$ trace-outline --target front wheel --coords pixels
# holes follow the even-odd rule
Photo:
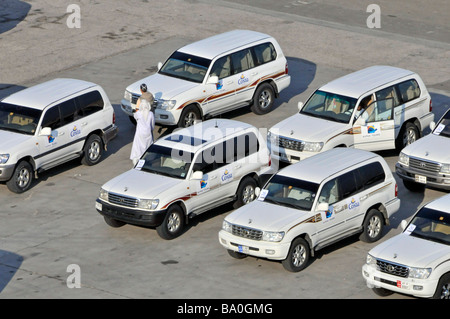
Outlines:
[[[282,264],[285,269],[291,272],[298,272],[302,270],[307,266],[310,256],[309,246],[307,242],[302,238],[297,238],[292,243],[286,259],[282,261]]]
[[[446,273],[448,274],[443,275],[439,281],[435,294],[434,293],[433,299],[450,299],[450,273]]]
[[[405,124],[405,125],[401,130],[397,139],[396,143],[396,147],[398,151],[401,151],[406,146],[411,144],[421,137],[419,135],[419,130],[416,125],[410,122],[409,122]]]
[[[189,105],[184,109],[179,120],[178,127],[185,128],[194,125],[197,121],[201,120],[201,116],[199,111],[196,106],[193,105]]]
[[[167,211],[166,215],[161,225],[156,228],[158,235],[162,238],[168,240],[173,239],[177,237],[182,234],[184,223],[184,211],[180,206],[176,205],[172,205]]]
[[[21,161],[16,167],[12,176],[10,180],[6,182],[7,186],[9,190],[15,193],[22,193],[28,190],[31,186],[33,178],[33,170],[30,164],[26,161]]]
[[[361,240],[365,242],[370,243],[377,241],[381,238],[384,224],[383,216],[379,211],[375,209],[371,209],[366,216],[363,225],[363,231],[360,237]]]

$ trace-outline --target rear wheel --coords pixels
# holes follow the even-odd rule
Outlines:
[[[275,96],[273,87],[267,83],[262,83],[257,89],[254,96],[253,103],[251,108],[254,113],[260,115],[265,114],[271,111],[274,102]]]
[[[33,178],[33,170],[30,164],[26,161],[21,161],[16,167],[12,176],[10,180],[6,182],[7,186],[9,190],[15,193],[22,193],[28,190],[31,186]]]
[[[88,138],[88,139],[84,147],[84,150],[82,160],[82,164],[90,166],[97,164],[100,160],[103,153],[103,144],[101,139],[98,135],[94,134]]]
[[[377,241],[381,238],[384,224],[383,216],[379,211],[375,209],[371,209],[366,216],[363,225],[363,232],[360,237],[362,241],[370,243]]]
[[[403,128],[402,128],[396,141],[396,146],[399,152],[400,151],[406,146],[411,144],[421,137],[419,135],[419,130],[415,124],[410,122],[407,122]]]
[[[255,199],[255,190],[257,186],[256,182],[253,178],[249,177],[245,177],[241,182],[237,191],[237,199],[234,205],[235,209],[236,208],[240,207],[249,203]]]

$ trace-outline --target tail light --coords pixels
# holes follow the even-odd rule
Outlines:
[[[285,74],[288,74],[288,64],[286,61],[285,68]]]
[[[395,187],[395,197],[398,197],[398,186],[396,182]]]
[[[432,112],[432,100],[430,97],[429,111],[430,112]]]
[[[113,119],[112,123],[115,124],[115,120],[116,120],[115,116],[115,112],[113,112]]]
[[[269,157],[268,166],[271,167],[271,156],[269,152]]]

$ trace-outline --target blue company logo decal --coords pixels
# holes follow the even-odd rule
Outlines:
[[[79,129],[78,129],[75,125],[70,133],[71,138],[72,137],[76,137],[76,136],[81,134],[81,130]]]
[[[207,185],[207,181],[203,179],[200,181],[200,185],[201,189],[204,189]]]
[[[51,135],[48,136],[48,141],[49,143],[53,143],[58,135],[58,132],[56,131],[52,131]]]
[[[369,125],[371,126],[368,126],[367,130],[369,134],[372,134],[376,132],[377,131],[377,127],[376,129],[373,125]]]
[[[241,85],[246,83],[250,81],[249,80],[247,76],[246,78],[244,74],[242,74],[238,80],[238,85]]]
[[[219,81],[220,82],[216,83],[216,89],[219,90],[223,87],[223,80],[219,80]]]
[[[359,207],[360,205],[359,201],[357,201],[353,198],[352,198],[350,203],[348,205],[349,210]]]
[[[228,171],[228,170],[227,168],[224,172],[224,173],[221,178],[222,182],[225,182],[231,180],[233,178],[232,173]]]

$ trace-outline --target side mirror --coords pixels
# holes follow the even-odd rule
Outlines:
[[[260,193],[261,193],[261,189],[258,187],[256,187],[254,193],[255,193],[255,197],[259,197]]]
[[[409,223],[405,220],[402,220],[400,224],[402,230],[404,231],[406,228],[408,224]]]
[[[191,179],[194,180],[201,180],[203,177],[203,172],[201,171],[197,171],[193,172]]]
[[[214,85],[218,83],[219,81],[218,76],[212,75],[214,76],[209,76],[208,81],[207,79],[207,84],[214,84]]]
[[[162,67],[162,63],[160,62],[158,62],[157,66],[158,72]]]
[[[320,203],[317,207],[317,211],[327,211],[329,208],[329,204],[327,203]]]
[[[429,126],[431,130],[432,132],[436,126],[436,124],[433,120],[429,125]]]
[[[42,128],[39,134],[41,136],[50,136],[51,134],[51,128],[49,127],[46,127]]]
[[[303,109],[304,103],[303,102],[298,102],[298,110],[301,111],[302,107]]]

